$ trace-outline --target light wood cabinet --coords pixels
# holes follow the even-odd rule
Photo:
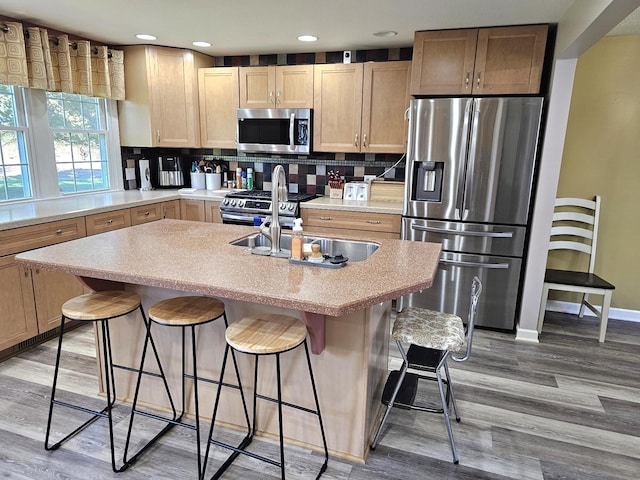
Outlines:
[[[86,224],[86,232],[87,236],[124,228],[132,225],[130,209],[122,209],[85,216]]]
[[[3,287],[0,291],[0,351],[13,346],[38,334],[43,333],[59,325],[62,304],[69,299],[84,292],[82,284],[73,275],[26,269],[14,261],[16,253],[86,236],[84,216],[70,219],[0,231],[0,283]]]
[[[222,220],[220,210],[220,202],[216,201],[205,201],[205,221],[212,223],[222,223]]]
[[[0,352],[36,335],[38,331],[30,270],[16,263],[14,254],[0,257],[0,283],[2,287],[0,291]]]
[[[238,67],[224,67],[222,68],[202,68],[198,70],[198,79],[200,114],[200,124],[201,146],[212,148],[226,148],[233,149],[237,148],[236,136],[237,110],[239,106]]]
[[[180,199],[180,206],[181,218],[182,220],[199,221],[203,222],[206,220],[205,215],[205,200],[196,200]]]
[[[176,219],[181,219],[180,212],[180,200],[173,200],[162,203],[163,213],[163,218]]]
[[[406,150],[407,124],[404,113],[408,107],[410,98],[409,93],[411,62],[381,62],[373,63],[316,65],[314,71],[314,150],[332,152],[393,153],[402,153]]]
[[[277,66],[249,67],[243,67],[239,68],[240,108],[314,108],[313,90],[314,80],[313,65],[297,65]]]
[[[164,212],[162,203],[156,203],[154,204],[145,205],[137,207],[132,207],[130,210],[131,225],[136,225],[158,220],[164,218]]]
[[[378,213],[345,211],[340,210],[307,209],[301,208],[301,214],[305,231],[309,233],[319,233],[329,235],[342,232],[346,233],[359,234],[367,238],[389,238],[400,239],[401,215]]]
[[[411,95],[476,94],[539,94],[543,67],[548,29],[547,25],[522,26],[434,31],[420,31],[415,33],[414,40]]]
[[[125,46],[125,78],[126,100],[119,102],[120,141],[122,146],[187,148],[200,147],[197,68],[213,66],[214,58],[188,50],[166,47],[144,46]]]
[[[31,275],[33,286],[33,293],[35,301],[37,322],[39,333],[43,333],[60,326],[61,310],[63,303],[72,298],[81,295],[90,291],[84,285],[76,276],[64,273],[48,271],[36,269],[31,271]]]

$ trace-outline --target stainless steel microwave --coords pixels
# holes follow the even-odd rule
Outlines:
[[[312,109],[288,109],[250,108],[250,109],[237,109],[237,150],[244,152],[278,153],[289,154],[309,154],[312,150]]]

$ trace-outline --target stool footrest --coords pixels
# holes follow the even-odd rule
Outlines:
[[[435,413],[443,413],[442,407],[433,407],[416,404],[416,399],[419,380],[437,381],[437,379],[429,376],[425,376],[407,372],[393,404],[393,407],[409,410],[417,410]],[[400,371],[397,370],[390,373],[383,391],[382,403],[388,406],[400,376]],[[449,383],[443,378],[443,383],[446,387]]]

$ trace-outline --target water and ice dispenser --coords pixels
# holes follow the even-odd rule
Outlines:
[[[425,201],[440,202],[442,198],[442,188],[444,168],[444,162],[423,161],[412,164],[414,169],[413,176],[413,186],[412,199]]]

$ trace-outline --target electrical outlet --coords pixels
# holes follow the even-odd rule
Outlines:
[[[364,181],[367,182],[371,182],[375,180],[376,179],[376,175],[364,175]]]

